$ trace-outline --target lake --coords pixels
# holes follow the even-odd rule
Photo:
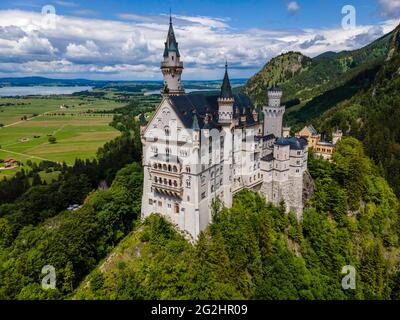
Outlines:
[[[0,87],[0,97],[23,96],[29,96],[33,95],[37,96],[58,95],[67,95],[72,94],[77,92],[88,91],[92,91],[92,87],[86,86],[72,86],[68,87],[60,86],[18,86],[14,87]]]

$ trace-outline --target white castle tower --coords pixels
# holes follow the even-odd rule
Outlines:
[[[183,69],[183,62],[180,61],[180,55],[172,24],[172,17],[170,17],[170,21],[167,39],[165,43],[165,49],[163,55],[164,59],[161,63],[161,68],[164,78],[164,86],[160,93],[164,96],[167,95],[180,95],[184,94],[184,90],[181,81],[181,76]]]
[[[283,116],[285,112],[285,107],[281,105],[281,100],[283,92],[279,87],[275,86],[268,90],[268,106],[264,107],[264,135],[272,134],[276,137],[282,137],[282,126]]]
[[[233,110],[234,98],[232,92],[229,78],[228,73],[228,67],[226,62],[225,67],[225,72],[222,86],[221,87],[221,93],[218,99],[218,107],[219,123],[222,125],[231,125],[233,118]]]

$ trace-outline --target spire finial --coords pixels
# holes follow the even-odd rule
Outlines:
[[[170,14],[170,24],[172,24],[172,14],[171,7],[169,8]]]

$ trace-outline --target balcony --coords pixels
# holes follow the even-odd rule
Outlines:
[[[158,181],[157,182],[153,180],[152,185],[156,192],[169,196],[174,197],[181,198],[183,193],[183,188],[184,187],[180,186],[180,181],[175,186],[174,184],[170,185],[169,183],[166,184],[162,182]]]
[[[161,68],[167,68],[171,67],[178,68],[183,68],[183,62],[176,63],[176,61],[174,65],[171,65],[170,62],[161,62]]]

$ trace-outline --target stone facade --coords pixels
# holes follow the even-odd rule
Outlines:
[[[301,220],[303,208],[303,176],[307,168],[307,139],[301,138],[289,137],[289,128],[282,129],[282,119],[286,108],[281,105],[282,90],[275,86],[268,91],[269,104],[261,109],[255,108],[248,97],[244,95],[233,95],[226,66],[220,94],[216,96],[186,95],[180,83],[181,65],[182,65],[171,22],[164,54],[164,60],[161,66],[165,81],[165,85],[162,91],[163,98],[154,115],[147,121],[141,114],[141,137],[143,146],[144,185],[142,203],[142,218],[146,217],[153,213],[159,213],[165,216],[191,239],[196,240],[200,232],[212,222],[211,204],[215,198],[219,198],[225,207],[231,207],[234,194],[245,188],[260,192],[271,202],[277,205],[283,200],[288,211],[293,210]],[[179,79],[170,76],[173,72],[179,72]]]

